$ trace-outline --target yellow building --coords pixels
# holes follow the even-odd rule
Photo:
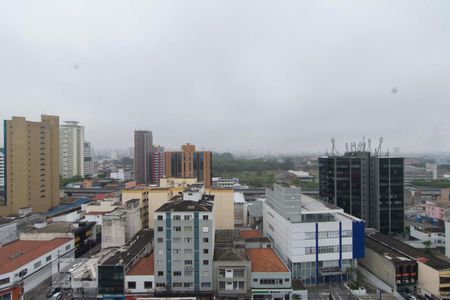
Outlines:
[[[215,219],[215,230],[221,230],[234,229],[234,189],[206,188],[205,193],[209,195],[214,195],[214,206],[213,211]]]
[[[0,208],[0,215],[4,216],[18,212],[20,208],[30,207],[35,212],[46,212],[50,207],[59,205],[59,117],[55,116],[41,115],[41,122],[31,122],[22,117],[14,117],[10,120],[4,120],[5,176],[5,189],[6,199]]]
[[[149,214],[148,203],[149,201],[148,196],[149,192],[149,188],[144,186],[137,186],[132,188],[128,189],[122,191],[122,203],[124,206],[126,202],[132,199],[139,199],[141,215],[142,224],[142,228],[149,228]]]

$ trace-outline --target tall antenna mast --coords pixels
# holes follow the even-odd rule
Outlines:
[[[335,138],[331,138],[332,149],[331,152],[332,155],[337,155],[337,151],[335,145]]]
[[[381,149],[383,141],[383,137],[380,137],[379,140],[379,145],[377,151],[377,155],[381,155]]]
[[[371,138],[368,138],[368,152],[371,152]]]

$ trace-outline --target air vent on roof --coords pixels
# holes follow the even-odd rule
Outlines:
[[[7,258],[11,259],[15,259],[25,254],[22,252],[17,252],[15,253],[14,253]]]

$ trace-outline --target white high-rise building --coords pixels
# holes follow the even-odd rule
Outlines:
[[[95,176],[94,159],[94,150],[92,147],[90,142],[84,142],[84,176]]]
[[[69,178],[75,176],[84,176],[84,127],[78,125],[78,122],[72,121],[64,121],[65,124],[60,126],[60,175],[64,178]]]

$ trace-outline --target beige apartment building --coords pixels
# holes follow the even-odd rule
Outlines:
[[[5,176],[5,182],[6,198],[0,207],[0,215],[3,216],[19,212],[20,208],[30,207],[35,212],[42,212],[47,211],[50,207],[59,205],[59,116],[41,115],[41,122],[36,122],[28,121],[22,117],[12,117],[12,120],[4,120]]]

